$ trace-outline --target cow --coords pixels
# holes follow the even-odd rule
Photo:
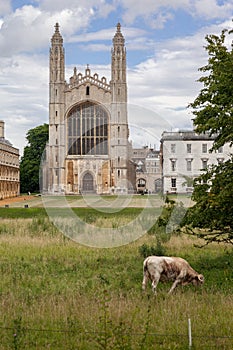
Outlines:
[[[145,290],[149,279],[152,283],[152,290],[156,295],[156,288],[159,281],[164,282],[169,281],[173,281],[172,286],[169,291],[169,294],[173,292],[178,284],[184,285],[192,283],[194,285],[200,285],[204,283],[204,277],[202,274],[198,274],[189,264],[187,261],[179,257],[153,256],[149,256],[144,260],[143,265],[143,276],[142,289]]]

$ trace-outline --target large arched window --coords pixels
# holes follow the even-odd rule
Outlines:
[[[108,154],[108,115],[105,109],[100,105],[88,102],[86,102],[77,106],[72,109],[68,116],[67,122],[68,126],[68,155],[104,155]]]

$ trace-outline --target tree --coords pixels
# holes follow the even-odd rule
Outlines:
[[[39,192],[39,173],[41,158],[47,142],[48,140],[48,124],[44,124],[29,130],[26,136],[27,142],[28,140],[28,145],[24,149],[24,153],[21,159],[20,166],[20,189],[21,193],[28,192]]]
[[[226,39],[226,34],[232,34],[232,32],[225,29],[220,36],[214,35],[207,35],[206,38],[208,45],[204,48],[208,51],[209,57],[208,64],[198,70],[202,72],[210,72],[199,79],[199,80],[204,86],[197,98],[190,105],[193,109],[195,131],[198,133],[207,132],[211,135],[216,135],[216,137],[213,148],[214,151],[228,142],[232,145],[233,141],[233,52],[232,47],[229,51],[225,43]]]
[[[233,50],[228,48],[226,43],[233,31],[224,29],[220,36],[214,35],[206,35],[207,45],[205,48],[209,55],[208,64],[200,69],[201,72],[207,73],[198,80],[205,85],[195,100],[189,107],[193,108],[195,131],[198,133],[207,132],[211,135],[216,135],[211,152],[228,143],[232,146],[233,140]],[[221,242],[222,241],[233,244],[233,205],[232,201],[233,195],[233,157],[231,153],[230,159],[223,163],[208,169],[198,178],[194,182],[194,187],[193,198],[196,203],[193,207],[188,210],[182,223],[184,225],[193,232],[197,232],[206,239],[207,243],[215,241]]]

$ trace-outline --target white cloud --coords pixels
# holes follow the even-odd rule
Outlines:
[[[232,14],[233,10],[233,1],[231,0],[224,1],[219,3],[219,1],[213,0],[196,0],[194,3],[194,8],[197,16],[200,16],[209,19],[220,18],[225,18]]]
[[[197,81],[201,73],[197,70],[207,63],[207,56],[203,46],[205,42],[203,33],[199,31],[196,35],[169,40],[157,44],[155,56],[141,63],[128,73],[129,96],[129,103],[145,106],[160,116],[161,123],[165,120],[171,128],[192,128],[192,116],[191,111],[187,108],[189,103],[191,103],[197,95],[202,87]],[[154,122],[146,114],[142,119],[145,126],[147,124],[149,129],[151,128],[150,124]]]
[[[125,11],[124,15],[123,17],[126,23],[133,23],[137,17],[143,17],[147,19],[150,18],[152,19],[155,14],[158,14],[158,17],[155,18],[153,26],[156,26],[156,20],[160,19],[159,28],[161,25],[161,19],[164,24],[166,17],[170,18],[169,10],[181,8],[185,9],[189,7],[189,0],[172,0],[174,1],[166,0],[156,0],[158,1],[150,0],[139,1],[135,2],[134,0],[120,0],[120,2]]]
[[[0,63],[0,79],[1,83],[0,88],[1,112],[1,119],[5,121],[5,125],[6,133],[5,137],[11,141],[15,147],[19,148],[22,156],[23,147],[25,146],[25,139],[27,131],[36,126],[48,122],[48,64],[47,57],[32,55],[34,56],[18,55],[10,58],[1,58]]]
[[[11,11],[11,1],[9,0],[0,0],[0,17],[7,14]]]
[[[156,0],[158,1],[152,0],[137,1],[133,0],[119,0],[119,2],[122,6],[124,10],[123,18],[126,24],[132,24],[138,18],[142,18],[153,28],[163,28],[166,22],[174,18],[174,11],[179,10],[186,12],[195,17],[201,17],[207,19],[222,19],[232,15],[233,7],[233,0],[220,1],[216,0]]]
[[[21,52],[33,52],[33,50],[40,50],[48,46],[48,39],[52,34],[54,30],[54,23],[59,22],[62,27],[62,33],[65,38],[79,29],[87,26],[92,16],[91,13],[87,13],[81,8],[77,8],[74,10],[64,9],[60,12],[56,12],[52,14],[48,12],[44,12],[39,8],[29,5],[18,9],[13,13],[4,18],[0,31],[0,50],[3,56],[9,56]]]

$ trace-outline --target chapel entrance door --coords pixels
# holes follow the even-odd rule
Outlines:
[[[94,192],[94,180],[92,174],[88,172],[88,173],[85,174],[83,178],[82,189],[83,192]]]

